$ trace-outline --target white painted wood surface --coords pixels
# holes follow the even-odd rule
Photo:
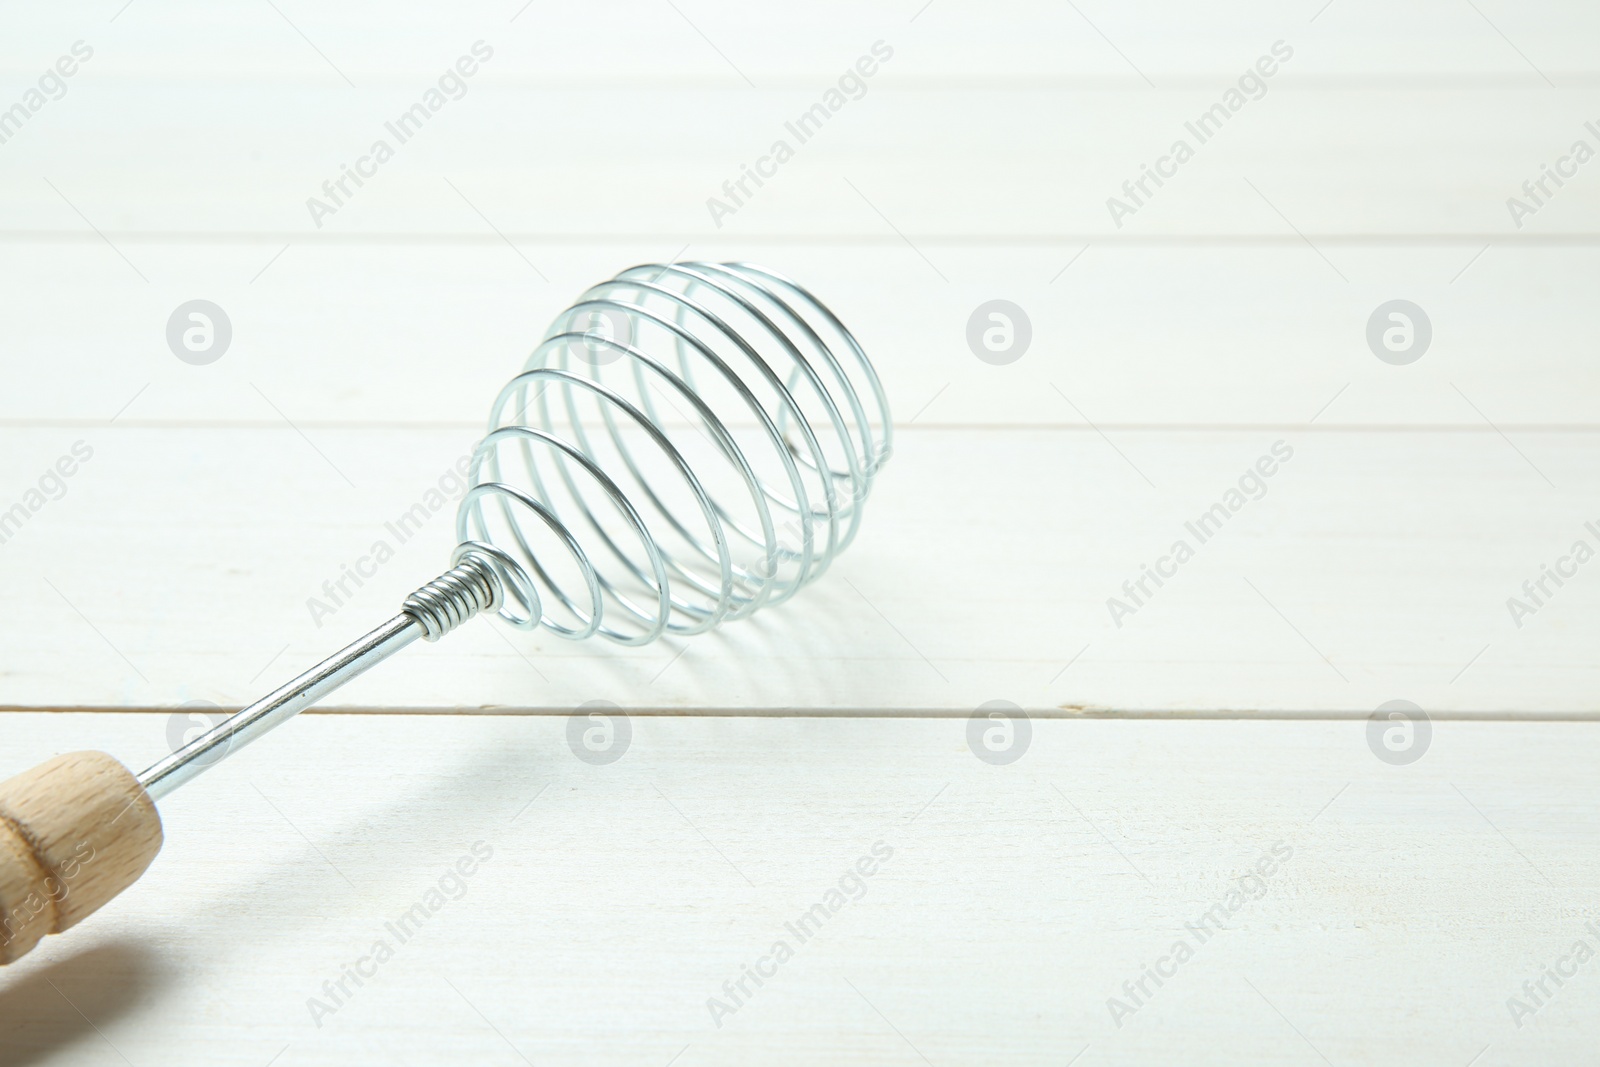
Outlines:
[[[4,65],[23,79],[81,38],[97,50],[60,101],[48,104],[10,144],[0,231],[84,234],[83,221],[38,176],[55,171],[62,192],[107,233],[277,233],[343,239],[380,233],[489,234],[484,217],[504,232],[579,237],[643,233],[697,239],[715,232],[704,203],[881,39],[895,56],[722,232],[747,241],[765,234],[894,236],[879,211],[903,232],[977,238],[1088,235],[1263,235],[1323,234],[1514,234],[1503,201],[1596,118],[1595,11],[1575,0],[1526,11],[1509,4],[1433,5],[1403,14],[1380,2],[1085,5],[833,4],[790,10],[639,1],[578,12],[498,2],[396,16],[388,7],[354,5],[335,14],[289,8],[218,16],[202,6],[176,5],[103,23],[78,11],[28,13],[26,37],[9,43]],[[1118,232],[1104,204],[1281,39],[1294,53],[1146,211]],[[332,220],[314,230],[304,201],[386,133],[383,129],[479,39],[495,54]],[[1574,181],[1526,233],[1592,232],[1595,182]],[[115,169],[85,165],[105,150],[120,154]]]
[[[141,765],[167,751],[168,710],[187,700],[238,706],[377,622],[442,566],[453,538],[443,512],[319,629],[305,605],[472,445],[492,396],[554,313],[585,287],[630,263],[686,257],[754,259],[803,279],[855,329],[884,375],[900,435],[853,549],[797,601],[706,639],[639,650],[507,638],[481,623],[404,655],[165,804],[169,850],[127,899],[0,976],[0,1065],[56,1063],[1201,1063],[1581,1063],[1595,1042],[1591,961],[1519,1029],[1505,1002],[1567,951],[1593,916],[1596,579],[1586,564],[1518,627],[1506,604],[1597,525],[1596,166],[1588,163],[1518,227],[1506,204],[1600,120],[1599,14],[1588,4],[1138,3],[667,4],[240,5],[110,3],[8,11],[0,21],[0,113],[79,39],[95,53],[0,151],[0,512],[81,441],[94,454],[0,551],[0,774],[88,745]],[[855,902],[719,1030],[705,1003],[880,839],[896,853]],[[495,856],[368,988],[316,1028],[305,1003],[479,839]],[[1118,1029],[1106,1004],[1278,840],[1295,852],[1268,890]],[[469,85],[319,229],[306,202],[480,38],[495,50]],[[718,228],[705,203],[881,39],[895,54],[810,143]],[[1294,57],[1119,229],[1105,203],[1281,39]],[[1106,606],[1280,439],[1294,458],[1120,628]],[[175,305],[214,299],[233,321],[233,348],[208,368],[174,360],[162,332]],[[591,699],[631,709],[634,744],[617,764],[589,767],[567,749],[567,714]],[[1435,733],[1421,762],[1391,768],[1367,748],[1365,717],[1391,698],[1422,705]],[[1021,762],[991,768],[968,751],[966,717],[990,699],[1026,707],[1035,737]],[[1366,347],[1367,317],[1396,297],[1424,307],[1435,338],[1417,364],[1389,367]],[[1018,363],[990,367],[966,348],[968,316],[995,297],[1025,309],[1034,340]]]
[[[1591,932],[1600,794],[1592,768],[1592,723],[1440,723],[1419,762],[1389,767],[1367,750],[1363,723],[1039,721],[1023,758],[1005,767],[974,759],[962,720],[634,717],[631,747],[606,767],[575,760],[560,716],[306,716],[165,802],[169,846],[143,882],[102,913],[0,975],[0,1064],[134,1064],[537,1063],[974,1063],[1309,1063],[1532,1063],[1583,1062],[1592,1046],[1597,962],[1586,964],[1518,1029],[1505,1002]],[[164,750],[164,715],[26,714],[0,738],[0,759],[11,765],[94,738],[135,764]],[[1265,887],[1118,1028],[1107,1006],[1270,850],[1281,842],[1291,853]],[[479,840],[493,855],[407,943],[318,1028],[307,1001],[358,959]],[[806,945],[785,930],[881,840],[894,854]],[[796,955],[717,1028],[706,1002],[785,937]]]
[[[1519,628],[1506,602],[1590,531],[1600,474],[1593,433],[1518,432],[1521,450],[1555,486],[1496,434],[1471,432],[1322,432],[1314,428],[1096,433],[1089,429],[922,429],[909,426],[868,507],[860,537],[829,574],[787,605],[699,639],[634,649],[521,635],[475,623],[436,645],[414,648],[332,697],[329,706],[568,709],[593,698],[644,708],[970,710],[988,699],[1008,699],[1032,711],[1368,713],[1385,699],[1408,698],[1435,713],[1593,714],[1597,684],[1592,622],[1600,587],[1587,565]],[[7,701],[18,706],[172,706],[194,698],[237,707],[389,617],[407,593],[448,565],[454,509],[441,510],[422,533],[401,544],[387,526],[426,493],[475,436],[468,428],[312,428],[316,450],[290,428],[123,427],[0,430],[5,453],[25,471],[42,470],[76,440],[93,441],[95,456],[0,552],[0,617],[33,620],[8,631]],[[1279,440],[1295,451],[1254,499],[1204,545],[1187,529]],[[332,618],[316,619],[307,603],[381,539],[398,551]],[[1134,614],[1114,618],[1107,604],[1183,538],[1196,554]],[[316,449],[353,480],[349,487]]]
[[[713,237],[685,254],[765,262],[807,283],[854,329],[880,369],[898,421],[920,425],[1051,426],[1223,427],[1240,426],[1453,427],[1592,426],[1600,379],[1590,346],[1600,327],[1600,311],[1589,298],[1600,278],[1592,248],[1341,244],[1325,249],[1350,281],[1345,282],[1304,245],[1083,247],[926,246],[951,280],[943,283],[910,249],[831,242],[799,246]],[[0,242],[0,257],[15,303],[8,320],[15,379],[0,397],[0,424],[284,425],[274,405],[300,425],[441,425],[478,430],[499,387],[515,372],[550,320],[588,287],[631,264],[669,259],[687,243],[629,241],[528,251],[552,280],[546,285],[505,245],[401,242],[378,246],[300,246],[286,236],[276,244],[127,244],[123,250],[152,281],[147,287],[105,246]],[[234,325],[229,355],[207,368],[179,364],[165,345],[164,325],[174,306],[200,295],[221,305]],[[1378,305],[1399,296],[1423,306],[1435,332],[1429,355],[1407,367],[1375,360],[1365,340],[1366,321]],[[979,304],[999,296],[1019,304],[1030,317],[1034,340],[1018,362],[994,367],[975,358],[964,340],[968,317]]]

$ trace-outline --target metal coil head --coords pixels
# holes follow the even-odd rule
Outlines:
[[[452,562],[452,568],[414,592],[403,601],[402,609],[422,625],[424,638],[432,643],[481,612],[501,610],[504,602],[503,595],[505,587],[491,555],[483,550],[486,546],[466,545],[458,546]]]
[[[628,645],[703,631],[789,597],[819,576],[854,537],[874,478],[891,453],[892,431],[886,397],[867,355],[837,317],[805,289],[775,272],[746,263],[695,263],[637,265],[592,288],[556,319],[523,368],[499,393],[469,469],[469,489],[457,513],[458,557],[490,566],[504,585],[500,616],[513,625],[577,640],[597,635]]]

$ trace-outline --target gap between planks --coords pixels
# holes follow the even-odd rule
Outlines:
[[[1600,431],[1600,423],[1567,423],[1425,424],[1265,422],[1257,423],[1130,423],[1107,421],[1085,424],[1002,422],[895,422],[895,434],[963,431],[990,434],[997,432],[1098,434],[1109,429],[1124,433],[1209,433],[1220,434],[1267,432],[1373,434],[1394,433],[1500,435],[1513,432],[1524,434],[1585,434]],[[271,430],[293,432],[281,419],[202,419],[0,418],[0,430],[98,428],[113,424],[119,429],[158,430]],[[295,425],[304,428],[358,431],[423,430],[457,430],[484,433],[484,420],[381,420],[377,421],[297,419]],[[731,427],[748,428],[752,423],[728,422]]]
[[[1028,718],[1044,720],[1207,721],[1264,721],[1305,723],[1366,720],[1374,714],[1371,709],[1313,710],[1158,709],[1126,710],[1107,707],[1070,706],[1044,709],[1024,709]],[[974,712],[962,709],[740,708],[703,709],[619,707],[629,717],[700,718],[947,720],[970,718]],[[571,707],[519,707],[499,705],[476,707],[398,707],[364,706],[306,709],[301,715],[358,716],[377,715],[452,717],[566,717],[575,713]],[[1429,721],[1496,723],[1564,722],[1575,723],[1600,722],[1600,708],[1574,711],[1453,710],[1428,713]],[[169,714],[183,709],[177,706],[119,706],[75,705],[71,706],[0,706],[0,714],[89,714],[122,715]],[[236,706],[216,709],[228,715],[241,709]]]
[[[462,232],[370,232],[339,233],[296,230],[270,231],[115,231],[89,232],[41,230],[0,230],[0,245],[52,244],[101,246],[108,240],[119,244],[168,245],[291,244],[317,246],[434,245],[501,247],[505,243],[560,245],[686,245],[691,248],[761,245],[903,247],[906,239],[897,234],[859,233],[745,233],[732,238],[703,232],[563,233],[516,231],[486,234]],[[1269,233],[1167,234],[1075,233],[908,233],[919,245],[965,247],[1068,247],[1093,244],[1100,248],[1233,247],[1304,248],[1308,240],[1319,246],[1477,247],[1490,242],[1502,248],[1533,247],[1591,247],[1600,244],[1600,232],[1581,231],[1544,234],[1466,231],[1443,233],[1309,233],[1305,235]],[[707,258],[697,253],[691,260]]]

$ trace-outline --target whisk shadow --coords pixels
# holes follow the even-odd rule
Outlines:
[[[429,885],[401,886],[395,876],[432,851],[438,855],[441,870],[457,859],[468,843],[483,836],[494,846],[495,821],[485,813],[503,806],[506,821],[539,789],[538,755],[524,746],[499,743],[466,750],[455,769],[441,769],[407,793],[407,804],[372,810],[355,823],[316,831],[301,824],[343,874],[348,875],[364,898],[391,888],[426,890]],[[307,892],[305,870],[328,869],[317,851],[307,850],[249,880],[217,891],[196,904],[185,922],[232,928],[237,925],[236,900],[249,898],[258,914],[270,917],[271,935],[276,941],[315,922],[317,913],[303,907]],[[368,861],[357,869],[342,861],[337,846],[328,844],[332,835],[360,841]],[[428,840],[419,842],[416,831],[419,823],[428,826]],[[510,785],[520,780],[528,785],[524,791],[514,791]],[[545,753],[553,764],[556,752]]]
[[[0,974],[0,1067],[24,1067],[38,1063],[83,1041],[103,1043],[102,1029],[157,996],[172,976],[149,948],[134,942],[113,942],[82,950],[64,958],[45,963],[37,958],[21,961]]]
[[[881,668],[856,654],[860,642],[841,633],[836,621],[861,608],[859,598],[852,604],[847,590],[841,597],[836,590],[811,587],[782,610],[759,613],[736,624],[697,637],[677,667],[709,688],[729,681],[723,665],[730,661],[726,654],[696,656],[695,648],[704,646],[709,654],[720,641],[735,646],[743,654],[733,658],[739,662],[759,663],[760,678],[751,680],[765,693],[781,695],[789,706],[832,706],[863,703],[859,696],[870,673]]]

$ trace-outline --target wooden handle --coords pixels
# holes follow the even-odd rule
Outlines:
[[[112,757],[97,751],[63,754],[0,784],[0,964],[7,964],[26,954],[47,934],[62,932],[91,914],[137,880],[158,853],[163,837],[156,806],[130,771]]]

